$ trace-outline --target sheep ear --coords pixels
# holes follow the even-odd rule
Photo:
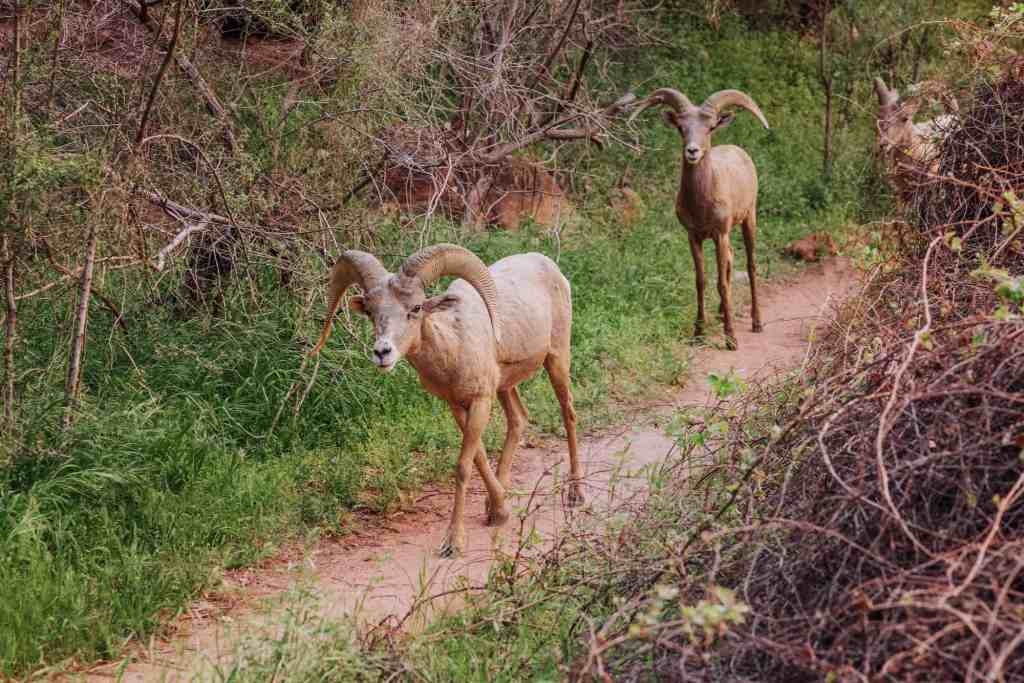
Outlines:
[[[350,298],[348,305],[349,309],[354,312],[366,315],[367,313],[365,306],[365,300],[363,296],[358,295]]]
[[[430,314],[439,311],[449,310],[461,302],[461,297],[453,294],[445,294],[436,296],[426,300],[423,305],[423,310],[424,314]]]
[[[726,127],[732,123],[735,118],[735,112],[729,112],[719,116],[718,120],[712,129],[713,130],[718,130]]]

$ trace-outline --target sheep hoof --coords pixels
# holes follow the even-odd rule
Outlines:
[[[437,556],[448,560],[462,555],[462,546],[449,539],[444,539],[444,543],[441,544],[441,547],[437,549]]]
[[[585,499],[582,491],[582,487],[579,481],[572,481],[569,486],[567,493],[567,505],[570,507],[578,507],[582,505]]]
[[[442,543],[438,551],[438,555],[442,558],[455,558],[462,554],[463,550],[464,542],[456,538],[450,533],[449,534]]]
[[[507,503],[504,503],[496,509],[491,504],[489,499],[486,504],[487,518],[487,526],[502,526],[510,519],[510,511]]]
[[[753,323],[752,328],[753,333],[762,333],[764,328],[763,324],[759,321]]]
[[[704,330],[702,325],[698,324],[699,325],[695,325],[694,330],[693,336],[697,338],[702,338],[704,335]]]
[[[735,336],[731,334],[727,334],[725,342],[727,350],[737,350],[738,346]]]

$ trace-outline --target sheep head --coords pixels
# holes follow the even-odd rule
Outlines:
[[[734,113],[722,111],[729,107],[742,107],[754,114],[766,129],[770,127],[756,103],[746,94],[737,90],[722,90],[711,95],[699,107],[692,104],[684,94],[672,88],[662,88],[655,91],[635,105],[636,109],[629,118],[630,122],[647,108],[654,106],[669,106],[663,113],[666,122],[678,130],[684,142],[684,158],[687,164],[699,164],[710,148],[712,133],[725,127],[733,121]]]
[[[461,299],[457,295],[445,293],[428,299],[424,290],[440,278],[449,275],[464,279],[479,292],[487,308],[496,337],[498,330],[498,321],[495,283],[487,267],[472,252],[454,244],[439,244],[421,250],[407,259],[396,274],[389,273],[373,255],[352,249],[344,252],[332,271],[328,294],[328,315],[320,338],[310,355],[318,353],[328,339],[333,320],[345,291],[354,284],[359,285],[364,294],[351,297],[349,308],[365,315],[373,322],[375,337],[371,359],[382,371],[390,371],[406,353],[417,347],[421,338],[423,320],[431,314],[457,305]]]
[[[895,89],[889,90],[884,81],[879,77],[875,77],[874,82],[875,90],[879,100],[879,111],[877,120],[878,140],[879,151],[883,154],[887,154],[894,150],[911,148],[913,140],[913,117],[919,105],[908,101],[901,100],[899,94]]]

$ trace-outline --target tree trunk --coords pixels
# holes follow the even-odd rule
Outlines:
[[[0,258],[4,265],[3,274],[6,308],[4,327],[5,340],[3,356],[4,360],[3,415],[6,432],[13,431],[15,396],[15,378],[14,347],[16,339],[17,313],[17,305],[15,297],[15,256],[14,251],[11,247],[11,236],[5,233],[0,242]]]
[[[827,58],[828,50],[828,43],[827,30],[830,5],[829,0],[822,2],[820,22],[819,69],[819,77],[824,90],[825,99],[824,116],[823,163],[823,175],[826,182],[830,181],[832,168],[832,138],[833,78],[829,70],[830,64]]]
[[[0,240],[0,261],[2,265],[6,310],[4,325],[5,338],[3,356],[4,375],[3,398],[3,416],[6,433],[14,430],[14,417],[16,373],[14,357],[17,329],[17,305],[15,296],[16,268],[19,217],[16,210],[17,186],[17,143],[20,131],[21,99],[20,67],[21,49],[20,3],[15,0],[14,9],[12,56],[10,63],[10,77],[8,81],[13,91],[10,100],[10,145],[8,186],[4,189],[7,193],[8,213]]]
[[[146,125],[160,85],[168,66],[174,55],[180,32],[182,21],[182,7],[185,0],[179,0],[176,10],[175,24],[170,42],[167,48],[166,56],[158,70],[150,93],[140,119],[139,127],[134,143],[136,147],[141,143],[144,137]]]
[[[51,111],[53,110],[56,82],[56,74],[59,64],[59,51],[64,24],[65,0],[59,0],[56,27],[56,34],[54,40],[51,56],[47,101],[47,109]]]
[[[97,229],[91,228],[79,294],[78,308],[75,319],[75,325],[70,352],[65,390],[65,411],[63,419],[63,425],[66,430],[70,425],[73,411],[77,403],[80,384],[81,362],[86,336],[89,305],[91,294],[95,256],[97,245]]]
[[[493,182],[492,178],[485,174],[480,176],[466,197],[462,223],[462,227],[472,232],[477,232],[483,229],[487,223],[486,207],[484,206],[488,192]]]
[[[230,118],[226,110],[216,95],[191,61],[179,51],[174,57],[176,63],[181,70],[200,94],[209,113],[215,117],[222,124],[225,142],[230,151],[234,153],[237,149],[237,142],[234,135]],[[160,27],[154,23],[147,13],[145,3],[129,3],[140,22],[147,28],[154,37],[158,39],[160,34]]]

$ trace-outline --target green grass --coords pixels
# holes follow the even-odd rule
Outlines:
[[[271,273],[233,284],[221,315],[180,321],[141,300],[128,306],[129,336],[94,323],[85,360],[83,408],[69,432],[58,429],[65,348],[68,308],[31,300],[22,307],[23,367],[35,368],[25,379],[21,443],[0,469],[0,674],[14,675],[71,657],[84,661],[116,655],[127,637],[146,635],[216,578],[217,567],[244,565],[272,553],[286,538],[310,532],[345,533],[356,509],[387,510],[408,490],[450,477],[460,436],[443,403],[425,394],[408,364],[383,377],[368,362],[364,347],[371,331],[359,319],[355,338],[337,328],[301,409],[294,417],[286,397],[295,382],[306,385],[314,366],[302,363],[302,352],[316,336],[320,303],[308,314],[303,297],[275,286]],[[578,223],[559,239],[534,229],[461,238],[439,222],[425,228],[430,241],[458,239],[488,262],[512,253],[539,250],[556,258],[574,290],[573,386],[584,431],[612,418],[609,399],[641,396],[678,377],[685,367],[694,307],[692,268],[686,237],[672,213],[679,153],[679,139],[653,115],[641,128],[648,151],[638,158],[614,148],[599,152],[572,152],[595,179],[595,192],[585,200]],[[748,89],[775,127],[767,134],[746,114],[717,139],[748,148],[762,177],[759,260],[762,274],[779,271],[778,247],[806,232],[843,225],[853,208],[851,196],[821,182],[814,140],[820,129],[812,81],[813,53],[792,36],[768,33],[751,38],[731,23],[718,33],[689,29],[630,73],[638,92],[669,83],[698,99],[726,86]],[[498,645],[485,638],[443,644],[426,655],[462,664],[448,673],[460,680],[487,680]],[[648,212],[635,227],[623,231],[603,206],[607,190],[626,162],[632,164],[634,185],[647,200]],[[538,671],[555,671],[552,643],[568,617],[553,607],[548,619],[552,633],[525,632],[507,640],[524,657],[536,657]],[[557,434],[561,428],[557,404],[543,373],[526,383],[524,396],[534,427]],[[387,266],[416,249],[422,236],[390,226],[378,238],[388,245]],[[682,60],[683,48],[696,43],[731,59]],[[494,418],[486,439],[491,449],[499,442],[503,423]],[[837,175],[854,172],[862,158],[852,151]],[[746,263],[736,235],[737,269]],[[717,306],[715,288],[709,287],[709,311]],[[270,430],[283,403],[282,419]]]

